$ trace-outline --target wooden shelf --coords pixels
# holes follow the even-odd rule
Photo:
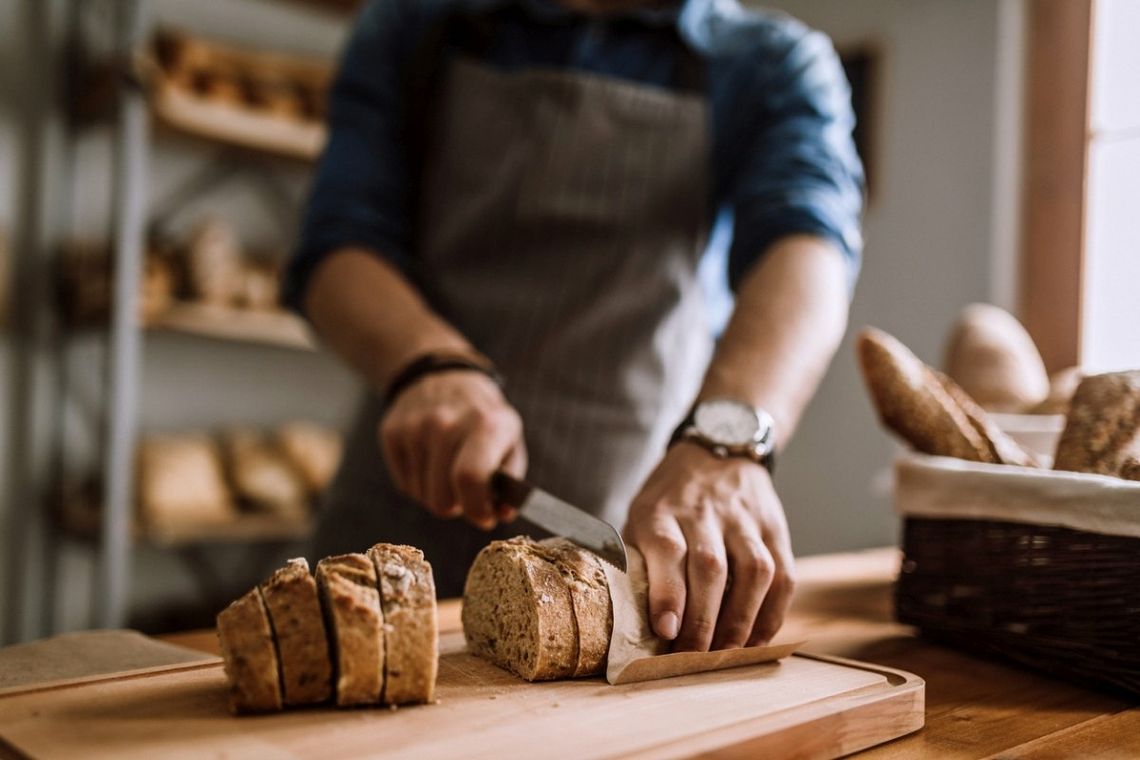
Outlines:
[[[238,512],[228,520],[196,523],[186,521],[172,522],[136,521],[130,530],[134,544],[170,548],[200,544],[251,543],[302,540],[311,537],[316,525],[316,517],[311,514],[289,516],[267,513]],[[66,533],[83,540],[98,539],[101,522],[99,509],[89,501],[79,500],[64,505],[59,515],[61,528]]]
[[[147,92],[149,106],[157,124],[170,130],[217,143],[310,162],[320,154],[328,135],[324,119],[324,103],[333,73],[332,61],[320,58],[242,48],[175,32],[158,33],[152,46],[137,57],[136,68]]]
[[[237,515],[232,521],[218,523],[188,524],[143,524],[138,532],[138,540],[147,544],[160,547],[175,547],[193,544],[246,543],[299,540],[310,538],[317,522],[313,516],[292,517],[270,514],[245,513]]]
[[[171,331],[213,339],[261,344],[303,350],[315,350],[317,345],[305,321],[291,313],[283,311],[258,311],[215,306],[189,302],[181,302],[159,315],[147,325],[148,329],[159,331]]]

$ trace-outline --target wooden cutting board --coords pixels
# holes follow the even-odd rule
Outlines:
[[[266,716],[236,718],[227,713],[224,675],[219,661],[109,676],[100,680],[49,685],[0,696],[0,757],[15,751],[34,757],[137,758],[172,757],[344,758],[360,756],[450,760],[465,758],[565,758],[626,757],[671,758],[724,749],[726,757],[837,757],[913,732],[923,726],[924,681],[908,673],[845,660],[795,654],[780,662],[612,687],[599,678],[529,684],[466,653],[461,632],[442,635],[437,705],[386,709],[307,709]]]

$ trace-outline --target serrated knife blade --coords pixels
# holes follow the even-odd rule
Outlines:
[[[627,572],[627,559],[625,545],[618,531],[610,524],[526,482],[499,471],[492,476],[492,493],[496,503],[508,505],[517,509],[521,518],[557,536],[561,536],[586,549],[623,572]]]

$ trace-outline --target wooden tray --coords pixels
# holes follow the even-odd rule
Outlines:
[[[781,662],[615,687],[597,679],[528,684],[466,653],[461,632],[442,635],[437,705],[387,709],[307,709],[266,716],[236,718],[227,713],[224,675],[219,661],[109,676],[100,680],[42,686],[0,696],[0,756],[115,758],[194,757],[413,757],[417,760],[522,757],[561,758],[629,757],[674,758],[723,749],[724,756],[839,757],[918,730],[924,723],[924,681],[905,672],[840,659],[794,655]]]

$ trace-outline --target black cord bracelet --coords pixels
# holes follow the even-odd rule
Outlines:
[[[384,397],[386,404],[391,404],[397,396],[418,380],[430,374],[460,370],[477,372],[491,379],[502,390],[505,386],[505,377],[489,362],[482,363],[476,359],[456,354],[444,354],[428,353],[417,358],[411,362],[394,377],[387,387]]]

